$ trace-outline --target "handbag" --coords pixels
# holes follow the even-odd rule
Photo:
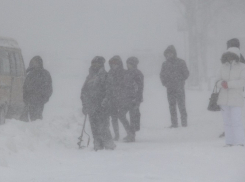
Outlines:
[[[217,88],[217,81],[214,87],[213,91],[209,100],[208,108],[206,108],[210,111],[220,111],[221,109],[219,105],[217,105],[218,95],[219,97],[219,92]]]

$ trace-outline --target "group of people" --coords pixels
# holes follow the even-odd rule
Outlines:
[[[140,130],[140,118],[141,114],[139,109],[140,105],[143,100],[144,78],[143,74],[137,67],[139,60],[135,57],[129,57],[126,62],[127,70],[124,69],[122,59],[117,54],[109,60],[110,69],[108,73],[106,72],[104,67],[105,61],[104,57],[98,56],[94,57],[89,68],[89,73],[83,86],[81,92],[81,99],[83,107],[83,113],[89,116],[90,123],[94,141],[94,150],[108,149],[113,150],[116,146],[113,140],[119,140],[120,137],[118,120],[120,120],[127,134],[128,135],[122,139],[126,142],[134,142],[135,138],[136,132]],[[110,116],[115,135],[113,139],[109,127],[109,120]],[[126,114],[129,112],[130,120],[127,119]]]
[[[139,60],[135,57],[129,57],[126,62],[127,69],[124,69],[123,62],[119,55],[115,55],[109,61],[110,71],[105,71],[105,57],[97,56],[92,59],[89,73],[81,90],[81,94],[80,98],[82,102],[84,115],[88,115],[93,136],[94,142],[94,150],[101,150],[105,149],[112,150],[116,147],[114,141],[118,141],[120,137],[118,120],[121,122],[127,134],[122,140],[126,142],[135,142],[136,132],[140,130],[140,105],[143,101],[144,77],[142,73],[137,67]],[[221,60],[222,64],[216,84],[219,89],[218,105],[220,105],[223,118],[225,131],[223,135],[225,135],[226,146],[240,145],[244,147],[245,141],[245,136],[242,121],[242,108],[244,104],[243,92],[245,84],[245,61],[240,52],[240,43],[238,39],[234,38],[227,42],[227,51],[222,55]],[[177,57],[175,46],[171,45],[163,52],[166,59],[163,63],[160,75],[161,84],[166,87],[171,117],[171,124],[170,128],[178,128],[177,111],[177,104],[180,112],[182,128],[188,126],[185,102],[185,82],[189,75],[188,69],[184,60]],[[49,98],[52,94],[52,80],[48,71],[43,68],[43,62],[41,56],[35,56],[30,62],[23,88],[23,99],[28,109],[30,116],[30,120],[42,119],[42,115],[44,104],[48,102]],[[110,117],[114,132],[114,139],[112,136],[109,128],[110,124]],[[125,117],[129,112],[129,120]]]
[[[139,60],[135,57],[129,57],[126,62],[127,70],[124,69],[122,59],[117,54],[109,60],[110,69],[108,73],[105,70],[104,66],[105,60],[103,57],[97,56],[92,60],[88,75],[81,91],[81,98],[83,106],[83,112],[86,116],[88,114],[93,135],[94,141],[94,150],[109,149],[114,149],[115,147],[114,140],[118,140],[120,137],[118,120],[120,120],[128,136],[122,139],[126,142],[135,142],[135,133],[140,130],[140,109],[139,111],[140,104],[143,100],[144,78],[143,74],[137,67]],[[183,127],[187,127],[187,114],[185,104],[185,89],[184,91],[185,81],[189,75],[188,69],[184,60],[178,58],[176,50],[174,46],[170,44],[164,52],[166,60],[163,64],[160,76],[163,85],[167,87],[167,94],[169,103],[169,107],[171,115],[171,124],[170,128],[174,128],[178,127],[177,114],[177,104],[179,108],[181,116],[181,123]],[[115,136],[113,141],[109,128],[109,118],[110,116]],[[129,112],[129,122],[126,116]]]

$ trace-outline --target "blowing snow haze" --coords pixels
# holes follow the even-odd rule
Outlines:
[[[95,55],[103,55],[107,60],[114,55],[121,55],[124,60],[129,56],[137,52],[157,55],[162,55],[163,50],[167,45],[182,42],[181,37],[177,30],[176,20],[177,16],[176,8],[171,0],[156,0],[152,1],[146,0],[116,0],[74,0],[70,1],[66,0],[20,0],[15,0],[11,1],[7,0],[2,0],[0,10],[0,20],[1,24],[0,35],[14,38],[18,41],[22,49],[24,59],[27,65],[32,57],[38,54],[44,58],[45,63],[50,69],[59,67],[64,64],[66,69],[68,69],[67,65],[71,66],[70,69],[74,69],[86,62],[88,64]],[[176,47],[183,47],[183,45],[176,45]]]
[[[57,0],[0,0],[0,37],[11,37],[17,41],[22,51],[26,69],[33,57],[39,55],[43,61],[43,67],[49,71],[52,78],[53,93],[44,108],[43,119],[32,122],[25,122],[13,119],[6,119],[6,123],[0,126],[0,181],[37,182],[79,182],[83,181],[96,182],[112,181],[123,182],[127,181],[138,182],[163,181],[170,182],[244,182],[245,148],[241,146],[223,147],[226,138],[218,138],[224,131],[222,117],[220,112],[211,112],[207,110],[209,100],[215,81],[217,71],[221,64],[221,56],[227,50],[226,43],[229,39],[238,38],[240,42],[240,51],[245,57],[245,0],[239,0]],[[130,101],[136,101],[134,107],[138,124],[140,111],[140,130],[132,135],[132,129],[126,130],[119,121],[119,141],[115,141],[116,147],[112,152],[106,150],[94,152],[94,137],[91,127],[91,117],[86,121],[86,110],[81,101],[80,96],[86,100],[99,101],[97,97],[93,100],[95,94],[103,96],[96,72],[89,72],[91,61],[95,56],[102,56],[106,59],[105,68],[109,72],[109,61],[114,55],[119,55],[126,69],[126,60],[131,57],[131,68],[138,67],[144,76],[144,88],[142,82],[142,75],[138,73],[137,86],[131,82],[136,76],[136,69],[126,70],[122,69],[115,82],[119,83],[120,78],[126,78],[127,85],[115,84],[116,91],[126,90],[123,95],[130,95],[132,89],[145,90],[140,96]],[[170,91],[174,108],[177,91],[182,91],[179,98],[182,106],[186,103],[187,118],[182,108],[182,124],[180,111],[169,113],[168,89],[165,85],[171,82],[175,92]],[[169,45],[174,45],[178,56],[166,56],[173,60],[173,67],[163,67],[171,74],[163,75],[160,81],[160,74],[162,65],[165,60],[163,53]],[[91,137],[90,146],[79,151],[77,143],[82,131],[83,126]],[[104,59],[94,59],[94,65],[105,75],[103,67]],[[81,90],[87,74],[90,80],[86,92],[82,95]],[[178,116],[178,124],[172,126],[171,116]],[[116,139],[116,134],[112,124],[110,124],[110,131]],[[83,142],[81,146],[85,145],[89,137],[83,134]],[[94,108],[101,107],[104,100],[101,96],[102,101],[97,103]],[[176,59],[182,65],[175,67]],[[177,82],[171,81],[167,78],[177,78]],[[104,143],[99,149],[109,147]],[[184,88],[183,77],[187,78]],[[120,103],[127,100],[122,96]],[[123,138],[127,139],[130,143],[123,142]],[[245,111],[243,106],[243,124]],[[92,107],[95,102],[88,102]],[[9,76],[9,82],[14,79]],[[131,138],[125,137],[129,133]],[[176,67],[185,69],[177,70]],[[115,147],[110,145],[110,150]]]

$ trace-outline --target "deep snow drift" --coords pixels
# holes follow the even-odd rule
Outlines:
[[[0,126],[0,182],[77,182],[86,181],[90,182],[127,181],[137,182],[152,181],[181,182],[245,182],[245,147],[236,146],[228,148],[223,148],[224,140],[217,137],[223,130],[223,126],[220,113],[207,111],[208,99],[210,95],[210,91],[202,91],[186,90],[186,97],[189,127],[185,128],[169,129],[165,127],[170,126],[170,119],[166,94],[166,90],[162,87],[158,76],[145,79],[144,103],[141,105],[142,119],[141,129],[137,134],[136,143],[123,143],[122,141],[116,142],[117,146],[116,150],[112,151],[102,151],[94,152],[93,149],[92,139],[89,147],[84,149],[78,149],[77,143],[82,127],[84,117],[81,112],[81,104],[79,99],[81,86],[84,81],[78,78],[72,77],[63,78],[59,77],[54,78],[54,92],[50,102],[46,105],[44,113],[44,120],[26,123],[14,120],[7,120],[5,125]],[[125,136],[125,132],[120,123],[120,134],[121,138]],[[86,129],[91,136],[89,123],[88,121]]]

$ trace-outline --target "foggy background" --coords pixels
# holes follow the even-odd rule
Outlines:
[[[27,67],[31,58],[37,54],[44,58],[44,66],[54,74],[54,71],[69,72],[75,73],[87,71],[91,60],[94,56],[99,55],[104,56],[108,61],[112,56],[117,54],[121,56],[124,62],[128,56],[137,55],[146,57],[147,65],[158,67],[160,72],[161,61],[159,63],[159,58],[168,44],[175,44],[179,55],[184,56],[183,35],[177,31],[177,21],[178,13],[173,1],[165,0],[116,0],[51,0],[1,0],[0,9],[0,23],[1,21],[0,35],[6,37],[11,37],[17,40],[21,48],[26,65]]]
[[[226,41],[232,38],[239,38],[241,45],[241,52],[245,57],[245,0],[0,0],[0,36],[13,38],[18,41],[27,68],[32,57],[39,55],[43,58],[44,66],[51,74],[53,81],[53,93],[49,101],[45,106],[42,120],[28,123],[15,120],[8,120],[0,128],[0,181],[38,182],[45,181],[59,182],[64,181],[78,182],[82,181],[135,181],[146,182],[150,181],[185,182],[196,181],[233,182],[244,182],[245,176],[244,172],[245,156],[244,147],[223,148],[225,138],[217,138],[224,130],[220,112],[211,112],[207,110],[208,103],[217,70],[220,65],[220,57],[226,49]],[[116,142],[117,146],[116,151],[102,151],[98,153],[93,152],[92,135],[89,121],[86,125],[86,131],[91,135],[91,142],[89,147],[82,150],[78,150],[77,142],[82,130],[84,119],[82,112],[80,97],[81,88],[87,75],[91,60],[97,55],[104,56],[106,60],[106,70],[109,71],[108,60],[115,55],[120,55],[126,68],[126,59],[130,56],[135,56],[139,58],[139,68],[145,76],[144,100],[141,106],[141,130],[137,134],[137,142],[130,144],[120,141]],[[176,47],[178,57],[185,60],[190,71],[186,86],[186,104],[188,115],[188,127],[184,128],[171,129],[167,128],[171,123],[166,92],[166,88],[162,86],[159,76],[162,63],[165,59],[162,54],[170,43]],[[120,123],[120,138],[127,136],[124,129]],[[245,112],[243,107],[243,118]]]
[[[197,82],[203,81],[202,77],[209,78],[213,76],[221,55],[226,50],[226,41],[231,38],[236,37],[240,39],[241,43],[241,51],[244,52],[245,37],[244,4],[241,0],[230,1],[210,0],[103,0],[0,0],[0,20],[1,24],[0,35],[4,37],[11,37],[17,40],[22,50],[23,56],[27,67],[30,59],[36,55],[40,55],[44,60],[44,66],[53,74],[69,74],[81,76],[88,73],[88,67],[93,57],[97,55],[105,56],[107,62],[112,56],[117,54],[121,56],[124,62],[128,57],[133,55],[138,57],[141,61],[139,66],[146,75],[159,75],[161,65],[164,60],[162,55],[164,51],[169,44],[175,45],[179,57],[186,60],[192,74],[192,70],[189,61],[190,41],[188,34],[188,19],[192,19],[187,16],[190,10],[185,6],[189,1],[191,4],[196,3],[194,8],[201,18],[195,20],[199,23],[200,30],[202,30],[203,20],[208,19],[207,35],[206,54],[207,70],[210,70],[206,74],[198,73],[201,79]],[[198,55],[194,58],[194,62],[199,62],[199,70],[203,70]],[[216,13],[202,11],[207,6]],[[198,51],[204,50],[202,44]]]

